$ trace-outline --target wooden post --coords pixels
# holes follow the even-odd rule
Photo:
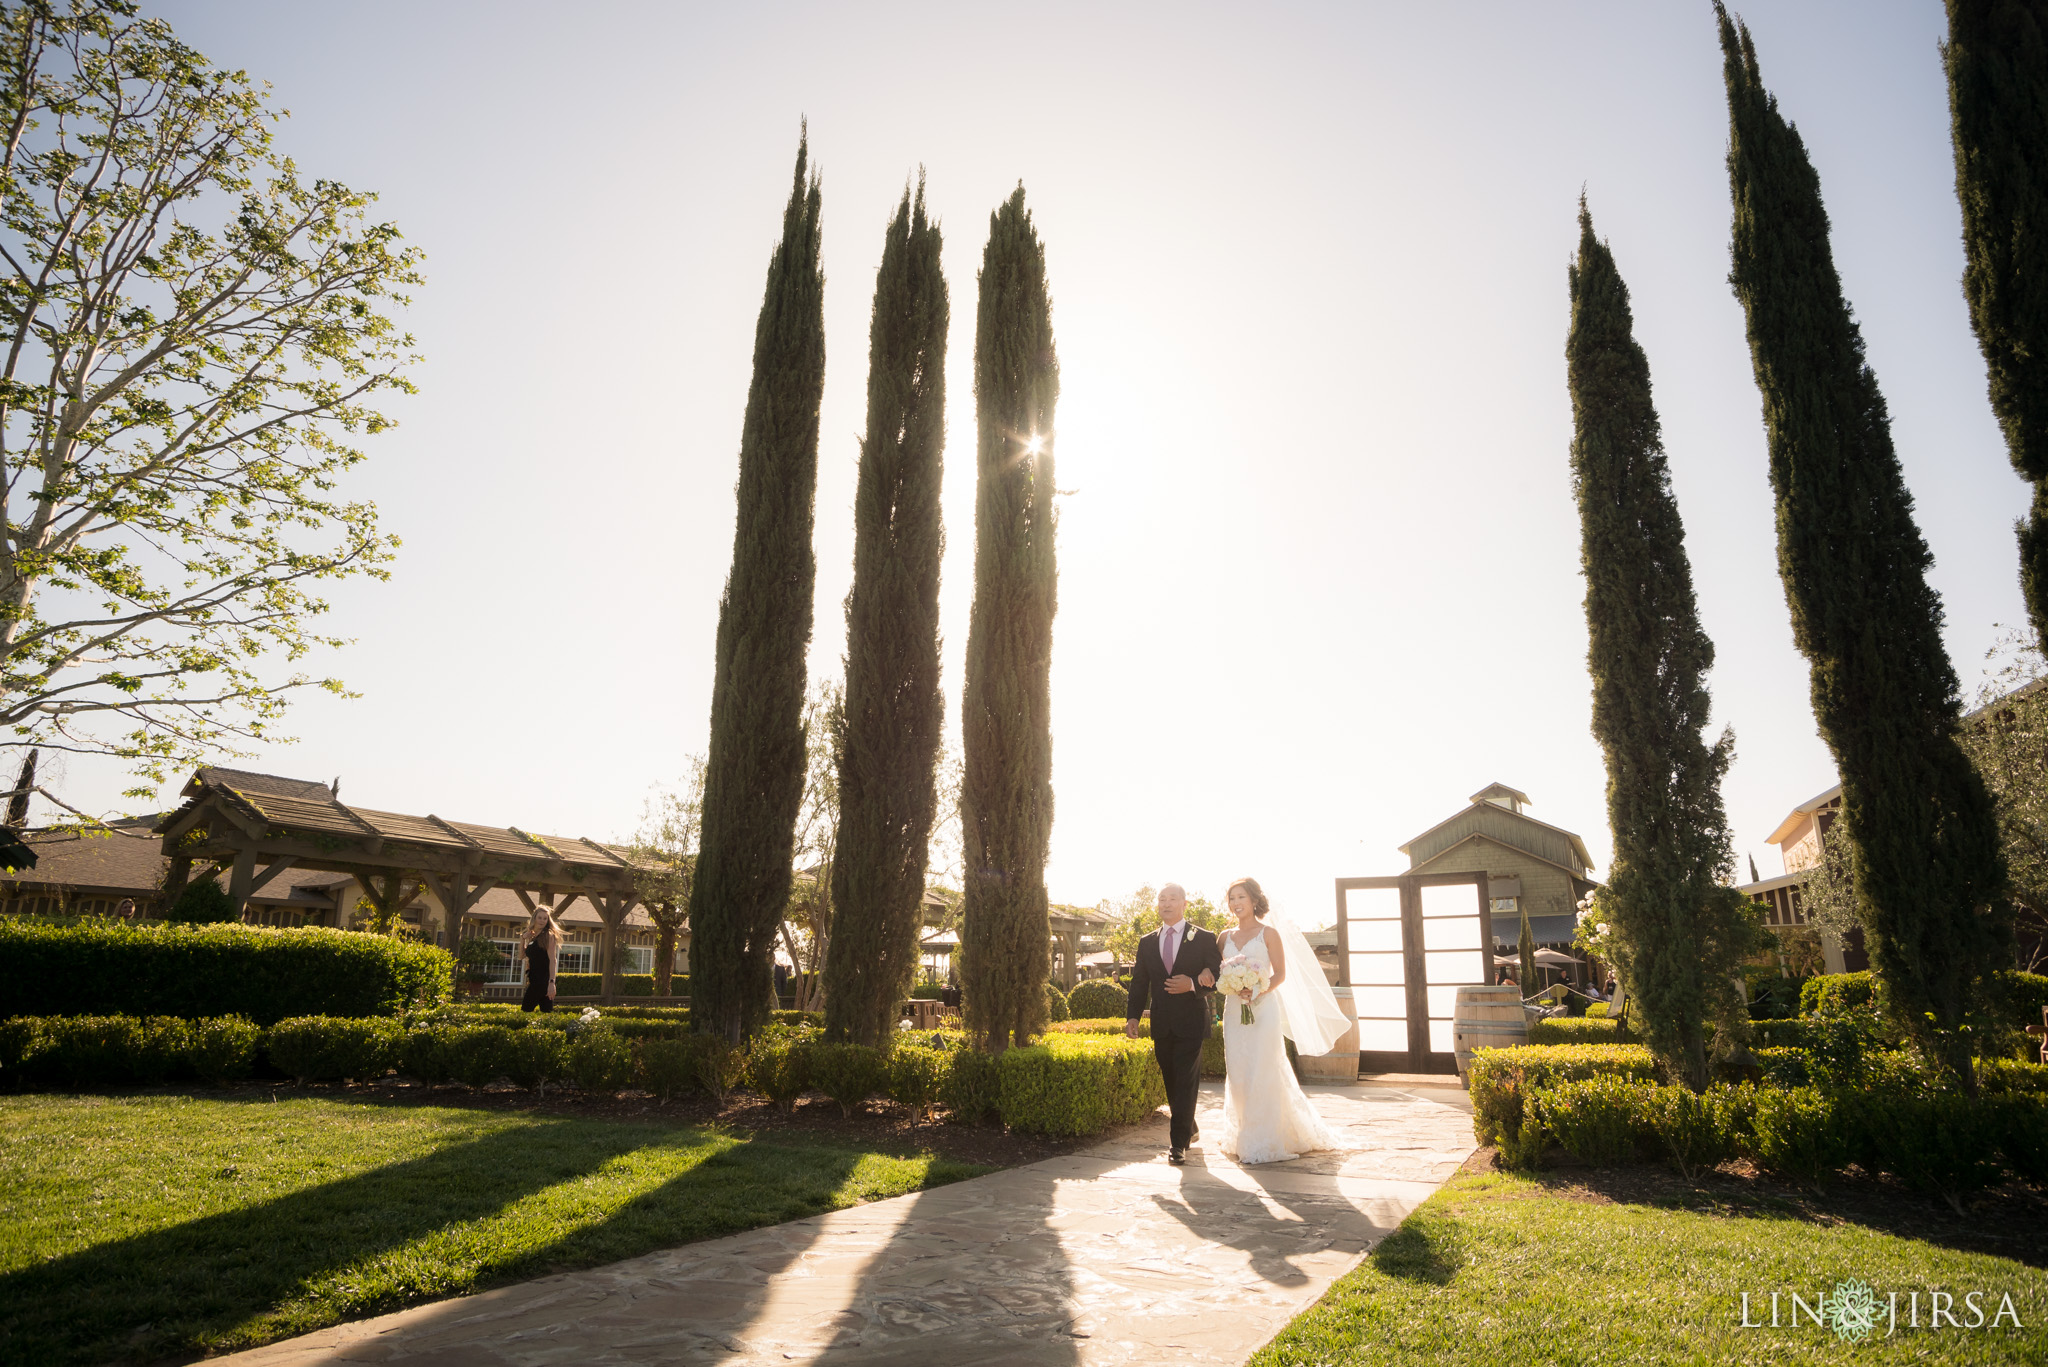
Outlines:
[[[193,860],[183,856],[170,859],[162,895],[163,901],[158,913],[167,911],[189,882]]]
[[[256,852],[253,847],[245,847],[236,853],[230,880],[229,894],[238,920],[245,914],[247,901],[252,891],[254,883]]]

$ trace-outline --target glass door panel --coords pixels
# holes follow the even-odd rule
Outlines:
[[[1352,989],[1356,1013],[1360,1019],[1378,1018],[1405,1019],[1407,1010],[1405,986],[1357,986]]]
[[[1489,981],[1487,974],[1486,955],[1475,949],[1425,952],[1427,982],[1430,986],[1483,984]]]
[[[1406,981],[1404,957],[1399,951],[1390,953],[1355,953],[1351,955],[1351,976],[1354,984],[1367,985],[1400,985]]]
[[[1405,1020],[1386,1020],[1368,1019],[1359,1021],[1360,1040],[1359,1047],[1362,1052],[1391,1052],[1406,1053],[1409,1048],[1408,1024]]]
[[[1431,951],[1481,948],[1481,930],[1479,918],[1475,916],[1429,918],[1423,921],[1424,949]]]
[[[1353,888],[1346,891],[1346,917],[1350,920],[1398,920],[1401,913],[1401,896],[1399,887]]]
[[[1347,927],[1349,948],[1355,952],[1397,952],[1403,949],[1402,927],[1398,920],[1382,921],[1354,921]]]
[[[1431,1019],[1428,1024],[1429,1048],[1430,1053],[1442,1053],[1453,1052],[1455,1047],[1454,1038],[1453,1021],[1449,1019]]]
[[[1429,885],[1419,888],[1423,917],[1454,916],[1478,916],[1481,905],[1477,884],[1470,882],[1446,885]]]

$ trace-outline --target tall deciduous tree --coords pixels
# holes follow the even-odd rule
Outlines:
[[[2018,526],[2022,590],[2038,642],[2048,645],[2048,7],[2039,0],[1946,0],[1950,34],[1942,50],[1949,83],[1958,200],[1962,211],[1966,266],[1963,283],[1974,329],[1987,362],[1990,398],[2016,470],[2035,486],[2030,516]]]
[[[1834,267],[1818,179],[1801,140],[1762,83],[1753,40],[1716,2],[1732,126],[1728,162],[1733,196],[1733,287],[1742,304],[1768,431],[1770,480],[1776,497],[1779,558],[1796,643],[1810,662],[1813,711],[1843,781],[1843,834],[1870,952],[1900,1026],[1962,1086],[1975,1087],[1962,1025],[1980,975],[1999,966],[2011,931],[2001,900],[2005,878],[1991,796],[1957,744],[1958,682],[1941,639],[1942,607],[1925,577],[1932,558],[1918,530],[1891,438],[1887,411]]]
[[[1633,336],[1629,294],[1607,245],[1597,239],[1582,200],[1578,256],[1568,273],[1572,307],[1566,351],[1575,425],[1571,462],[1580,515],[1593,698],[1592,730],[1606,757],[1608,816],[1615,846],[1605,902],[1616,965],[1636,1001],[1646,1042],[1677,1078],[1702,1091],[1709,1081],[1705,1024],[1710,1017],[1736,1033],[1747,1023],[1729,983],[1756,935],[1746,899],[1725,885],[1733,872],[1732,842],[1719,787],[1734,752],[1732,732],[1706,742],[1711,701],[1705,683],[1714,650],[1699,621],[1680,515],[1672,492],[1646,355]]]
[[[1049,908],[1044,876],[1052,818],[1049,673],[1056,590],[1053,433],[1058,377],[1043,254],[1020,186],[993,215],[979,282],[975,368],[978,433],[975,583],[964,688],[962,817],[966,861],[961,955],[964,1008],[968,1025],[982,1045],[998,1054],[1012,1042],[1021,1045],[1043,1025],[1047,1009],[1043,987],[1050,970]]]
[[[654,995],[670,995],[677,938],[686,926],[701,826],[705,760],[694,754],[686,760],[686,776],[681,788],[662,790],[649,800],[631,848],[640,866],[634,874],[635,890],[655,929]]]
[[[848,644],[838,779],[839,834],[832,874],[833,929],[826,957],[827,1036],[879,1047],[887,1042],[917,969],[926,870],[937,799],[935,771],[943,727],[938,600],[944,537],[940,500],[944,438],[944,364],[949,315],[939,228],[927,218],[922,176],[913,197],[908,188],[888,228],[873,302],[867,418],[856,491],[854,579],[846,604]]]
[[[734,558],[721,602],[699,852],[690,894],[693,1026],[736,1042],[765,1024],[772,1003],[775,942],[791,890],[794,826],[804,789],[806,652],[812,631],[815,557],[812,540],[824,360],[819,183],[809,170],[807,136],[801,142],[780,240],[770,262],[755,338],[753,373],[741,438]]]
[[[353,441],[392,425],[373,405],[385,391],[405,392],[413,342],[386,315],[418,281],[419,258],[391,225],[367,220],[372,197],[328,180],[307,181],[270,146],[277,113],[241,73],[222,71],[123,0],[0,7],[0,465],[0,726],[8,744],[127,758],[139,782],[129,795],[151,798],[172,765],[194,765],[269,734],[296,689],[342,685],[275,670],[339,639],[317,632],[321,583],[363,574],[382,578],[397,541],[379,530],[375,506],[338,495],[338,477],[364,458]]]

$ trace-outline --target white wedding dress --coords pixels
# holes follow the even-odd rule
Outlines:
[[[1221,1149],[1242,1164],[1256,1164],[1292,1159],[1306,1152],[1336,1148],[1339,1143],[1297,1081],[1285,1053],[1286,1027],[1285,995],[1271,993],[1253,1004],[1254,1024],[1241,1023],[1242,998],[1224,997],[1222,1006],[1226,1068]],[[1221,936],[1224,964],[1241,952],[1251,963],[1272,969],[1263,932],[1240,950],[1230,933]],[[1312,956],[1305,965],[1289,964],[1289,977],[1300,971],[1321,974]]]

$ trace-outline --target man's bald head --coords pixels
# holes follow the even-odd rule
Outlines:
[[[1187,900],[1185,890],[1177,883],[1168,883],[1161,888],[1157,896],[1157,904],[1162,924],[1171,925],[1184,917]]]

